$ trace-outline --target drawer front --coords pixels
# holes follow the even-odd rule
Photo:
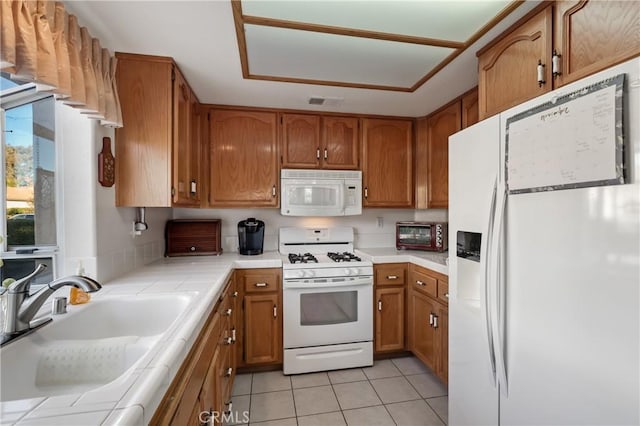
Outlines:
[[[406,264],[391,264],[387,265],[375,265],[375,285],[401,285],[405,284],[406,280]]]
[[[418,271],[413,271],[413,280],[411,284],[412,288],[433,297],[437,297],[437,279],[425,274]]]
[[[437,286],[438,299],[445,303],[448,303],[449,299],[449,290],[448,281],[438,280],[438,288]]]
[[[256,273],[244,272],[243,275],[244,291],[247,293],[274,292],[280,289],[279,275],[275,272],[267,273]]]

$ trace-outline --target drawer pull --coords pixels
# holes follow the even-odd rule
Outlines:
[[[233,342],[235,343],[236,341],[236,330],[234,327],[231,331],[231,337]]]
[[[449,299],[449,293],[448,292],[444,294],[444,297],[448,299]]]
[[[225,375],[225,377],[229,377],[231,376],[233,372],[233,368],[231,367],[229,367],[226,372]]]
[[[226,337],[224,340],[224,344],[227,345],[231,345],[229,344],[233,343],[233,338],[231,337]]]
[[[260,283],[254,283],[255,287],[261,288],[269,286],[268,285],[268,283],[262,282]]]
[[[227,316],[231,316],[232,312],[232,308],[229,308],[225,310],[224,315]]]
[[[237,296],[238,298],[238,291],[234,291],[232,294],[232,297],[236,298]]]
[[[420,286],[424,286],[425,284],[425,283],[419,280],[418,281],[417,279],[416,284]]]
[[[387,279],[392,280],[398,279],[398,276],[396,275],[389,275],[388,274]]]

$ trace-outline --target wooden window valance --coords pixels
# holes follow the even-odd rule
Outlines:
[[[63,3],[43,0],[0,0],[0,70],[11,74],[12,78],[20,81],[37,83],[38,90],[52,92],[65,103],[79,109],[89,117],[100,120],[101,125],[113,127],[122,127],[122,118],[115,77],[117,59],[106,48],[102,48],[97,38],[92,38],[87,28],[79,26],[77,18],[67,13]]]

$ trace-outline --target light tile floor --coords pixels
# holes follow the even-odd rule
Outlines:
[[[286,376],[281,371],[236,375],[232,395],[234,418],[241,424],[247,422],[243,412],[248,412],[249,425],[278,426],[332,426],[347,425],[351,426],[396,425],[419,426],[446,425],[448,420],[447,405],[447,389],[431,371],[415,357],[405,357],[388,360],[376,361],[372,367]]]

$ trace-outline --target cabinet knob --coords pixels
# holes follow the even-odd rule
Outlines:
[[[328,151],[325,147],[324,152],[324,159],[327,160],[328,158]]]
[[[316,157],[318,161],[320,158],[320,148],[317,148],[316,153]]]
[[[368,197],[368,187],[365,187],[364,190],[364,196],[366,200]]]
[[[196,247],[194,246],[192,246],[188,249],[192,252],[196,251]]]
[[[434,316],[433,323],[433,328],[438,328],[438,316]]]
[[[276,318],[277,318],[277,307],[275,304],[273,307],[273,317]]]
[[[274,184],[272,187],[272,197],[276,197],[276,187]]]
[[[234,291],[232,294],[232,297],[236,298],[237,296],[238,298],[238,291]]]
[[[233,368],[231,367],[229,367],[226,372],[225,375],[225,377],[229,377],[231,376],[233,372]],[[231,403],[230,401],[230,405],[231,407]]]
[[[226,309],[224,313],[226,317],[227,316],[231,316],[232,312],[232,308],[227,308],[229,309]]]
[[[429,315],[429,325],[432,326],[433,326],[434,322],[434,315],[435,314],[431,313]]]
[[[191,180],[190,189],[191,194],[194,195],[196,194],[197,190],[197,185],[196,180]]]
[[[224,344],[227,345],[231,345],[229,344],[233,343],[233,338],[231,337],[226,337],[224,340]]]
[[[382,311],[382,301],[380,300],[378,300],[378,311]]]
[[[236,330],[234,327],[231,331],[231,334],[232,342],[235,343],[237,339],[236,334]]]

